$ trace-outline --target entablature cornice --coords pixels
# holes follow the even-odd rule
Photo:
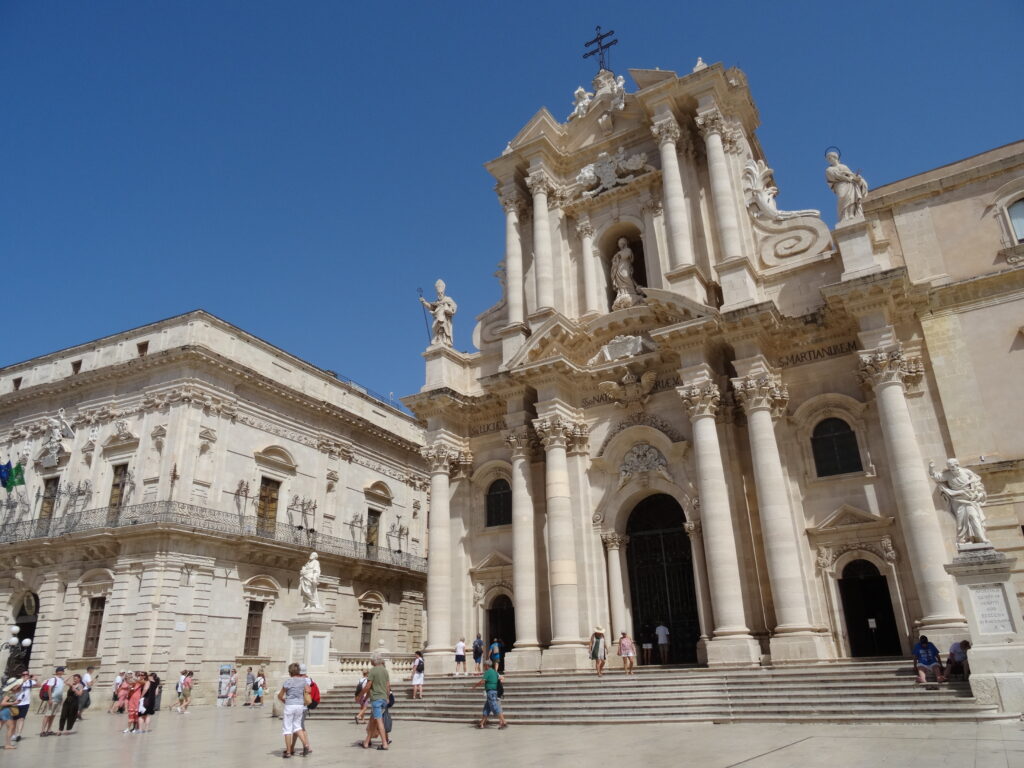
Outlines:
[[[898,267],[893,269],[844,282],[823,286],[820,291],[830,309],[857,317],[880,312],[891,325],[913,317],[926,308],[928,303],[928,285],[913,285],[905,268]]]
[[[928,292],[928,310],[934,316],[956,313],[965,309],[972,309],[1004,302],[1019,300],[1024,296],[1024,265],[970,278],[939,286],[932,286]]]

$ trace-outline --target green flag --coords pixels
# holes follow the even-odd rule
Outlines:
[[[12,491],[14,487],[19,485],[23,486],[25,485],[24,472],[24,466],[20,463],[13,466],[5,486],[8,491]]]

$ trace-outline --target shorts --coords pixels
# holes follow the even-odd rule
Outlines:
[[[43,716],[53,716],[58,715],[62,705],[62,701],[56,701],[52,700],[41,701],[36,713]]]
[[[483,709],[483,716],[494,715],[501,715],[502,713],[501,704],[497,695],[497,690],[487,690],[485,703]]]
[[[482,660],[482,655],[483,654],[479,655],[474,654],[473,656],[473,660],[475,664],[480,664]]]
[[[6,722],[12,720],[14,717],[11,707],[3,707],[0,711],[0,722]]]
[[[623,653],[622,656],[624,658],[632,658],[636,655],[632,652],[627,652],[629,653]]]
[[[291,735],[299,731],[303,730],[303,719],[305,708],[304,704],[285,704],[283,711],[283,735]]]
[[[466,655],[456,655],[455,658],[456,663],[465,663],[466,659]]]
[[[18,711],[14,716],[14,719],[17,720],[24,719],[28,715],[30,707],[30,703],[25,705],[21,705],[17,707]]]
[[[387,699],[378,699],[371,702],[371,709],[372,707],[371,717],[375,719],[383,719],[383,714],[387,707]]]
[[[190,700],[191,694],[191,689],[184,689],[179,696],[180,700],[186,701]]]
[[[412,679],[411,684],[414,686],[422,686],[424,683],[424,673],[420,672],[417,672],[412,675]]]
[[[643,643],[642,645],[642,649],[647,650],[651,650],[652,648],[652,644],[650,643]]]

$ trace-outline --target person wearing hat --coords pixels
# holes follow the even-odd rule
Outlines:
[[[628,675],[634,674],[634,670],[636,651],[635,644],[624,629],[620,634],[620,636],[617,653],[622,658],[623,662],[624,673]]]
[[[18,711],[16,700],[21,684],[21,678],[12,677],[7,680],[0,694],[0,723],[4,729],[4,744],[3,749],[8,750],[17,749],[12,743],[12,738],[14,733],[15,721]]]
[[[607,657],[606,641],[603,627],[597,626],[590,637],[589,645],[590,651],[590,658],[594,661],[596,674],[602,677]]]
[[[42,722],[40,736],[50,736],[56,734],[52,729],[53,721],[60,710],[63,702],[65,684],[64,679],[65,667],[60,666],[55,669],[54,675],[43,683],[47,687],[49,699],[39,703],[38,714],[42,715]]]

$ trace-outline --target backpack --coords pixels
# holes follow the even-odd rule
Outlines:
[[[497,698],[503,698],[504,693],[504,689],[503,684],[500,677],[497,684],[496,695]]]
[[[365,684],[364,682],[358,682],[355,690],[354,695],[356,697],[360,696]]]
[[[483,642],[479,639],[475,639],[472,645],[473,653],[475,656],[482,655],[483,651]]]
[[[51,687],[50,682],[53,678],[47,680],[41,688],[39,694],[39,699],[42,701],[49,701],[51,697]]]
[[[416,673],[423,673],[425,670],[425,661],[422,659],[418,659],[416,666]]]
[[[311,701],[307,708],[311,710],[316,708],[319,704],[321,699],[320,694],[320,690],[317,684],[311,680],[310,683],[310,695]]]

